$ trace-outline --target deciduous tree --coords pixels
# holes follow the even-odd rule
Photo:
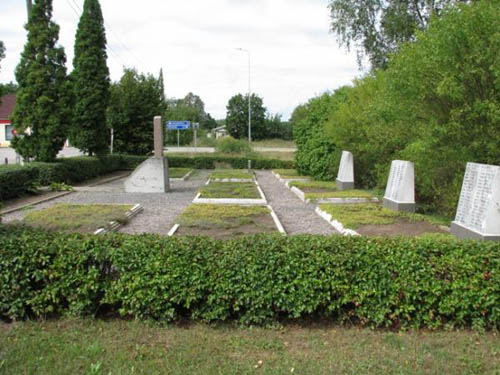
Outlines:
[[[232,97],[229,101],[227,106],[226,125],[228,131],[231,136],[238,139],[248,138],[248,95],[239,94]],[[251,99],[251,135],[252,139],[262,139],[266,137],[266,109],[263,105],[263,100],[255,94],[252,94]]]

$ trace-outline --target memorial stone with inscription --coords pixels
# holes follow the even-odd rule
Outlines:
[[[347,151],[343,151],[340,163],[338,175],[336,181],[336,185],[338,190],[348,190],[354,188],[354,173],[353,156],[351,152]]]
[[[500,240],[500,167],[498,166],[474,163],[467,163],[466,171],[464,177],[455,220],[451,225],[451,233],[460,238],[470,238],[494,240]]]
[[[415,210],[414,183],[414,164],[408,161],[394,160],[392,162],[389,176],[383,201],[383,206],[390,209],[399,211],[414,212]]]
[[[137,193],[164,193],[170,190],[170,187],[168,173],[168,162],[163,153],[164,138],[163,137],[163,126],[161,116],[156,116],[154,119],[154,156],[147,159],[136,168],[129,178],[128,177],[124,184],[126,192]]]

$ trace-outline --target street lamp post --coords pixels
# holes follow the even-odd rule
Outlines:
[[[250,51],[246,49],[240,48],[236,49],[247,53],[248,55],[248,138],[250,144],[252,140],[251,137],[251,70],[250,55]]]

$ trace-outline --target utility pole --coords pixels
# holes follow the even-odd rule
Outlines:
[[[30,13],[31,15],[32,4],[32,0],[26,0],[27,10],[28,21],[29,21]]]

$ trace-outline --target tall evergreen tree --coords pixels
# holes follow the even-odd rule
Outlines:
[[[74,69],[71,75],[73,87],[74,110],[70,135],[71,143],[75,146],[91,155],[95,154],[100,155],[104,154],[108,151],[109,135],[106,126],[106,111],[109,99],[109,90],[110,84],[109,71],[107,65],[106,40],[104,24],[101,8],[98,0],[85,0],[82,15],[79,22],[76,34],[75,46]]]
[[[65,65],[66,59],[63,47],[57,45],[59,30],[59,26],[52,21],[52,0],[35,0],[26,28],[28,32],[28,38],[21,56],[20,62],[16,69],[16,79],[19,85],[17,95],[16,104],[12,118],[12,122],[20,137],[15,137],[12,143],[13,147],[24,157],[34,157],[39,161],[52,161],[63,146],[66,139],[68,122],[70,116],[68,100],[69,96]]]

